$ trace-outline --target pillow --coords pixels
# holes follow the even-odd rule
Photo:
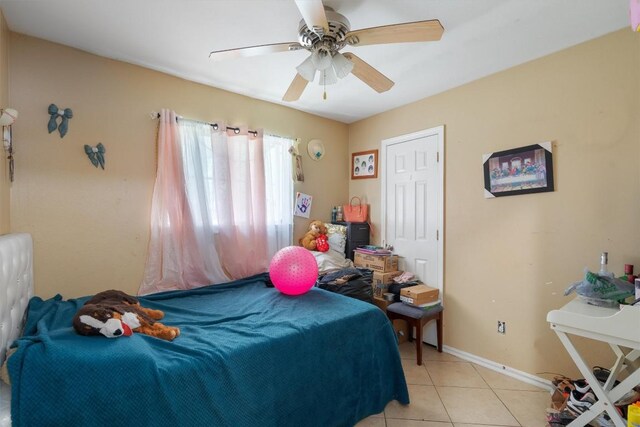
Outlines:
[[[347,238],[347,227],[343,225],[325,223],[327,230],[327,234],[328,238],[329,246],[332,249],[343,254],[345,253],[346,242]]]
[[[311,251],[315,258],[317,263],[320,274],[325,273],[329,271],[342,269],[347,268],[353,268],[353,262],[348,258],[346,258],[344,252],[338,252],[332,249],[328,250],[330,251],[324,253],[315,251]]]

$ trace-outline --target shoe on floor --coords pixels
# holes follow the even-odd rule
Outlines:
[[[548,410],[546,416],[548,424],[552,427],[563,426],[567,425],[577,418],[577,417],[567,410],[559,411]]]
[[[636,401],[640,401],[640,392],[639,392],[634,389],[632,389],[624,395],[616,402],[615,403],[616,406],[626,406],[636,402]]]
[[[567,405],[568,410],[576,416],[576,417],[587,411],[596,401],[595,395],[591,391],[583,394],[574,390],[570,395],[568,400]]]

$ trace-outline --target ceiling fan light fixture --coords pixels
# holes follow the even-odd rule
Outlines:
[[[299,66],[296,67],[297,72],[307,81],[311,82],[315,79],[316,68],[312,61],[312,56],[308,56]]]
[[[333,68],[337,77],[341,79],[347,76],[353,70],[354,64],[343,55],[337,51],[332,59]]]
[[[331,67],[332,63],[332,57],[330,53],[322,49],[320,49],[313,52],[311,56],[311,60],[316,69],[321,70],[319,71],[325,70]]]
[[[320,71],[320,74],[319,85],[323,86],[335,84],[339,81],[334,70],[332,66],[328,68]]]

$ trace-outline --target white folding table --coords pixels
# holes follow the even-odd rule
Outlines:
[[[548,321],[578,368],[591,387],[598,400],[592,407],[568,425],[574,427],[586,425],[605,410],[616,427],[626,427],[626,421],[617,413],[614,403],[640,383],[640,306],[622,305],[620,309],[595,306],[576,298],[558,310],[550,311],[547,316]],[[616,361],[610,369],[611,373],[604,386],[599,383],[588,366],[571,341],[570,334],[608,343],[616,356]],[[628,373],[628,377],[614,387],[615,382],[625,369]]]

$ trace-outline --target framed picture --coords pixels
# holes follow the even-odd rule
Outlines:
[[[523,194],[546,192],[554,191],[552,147],[551,142],[546,142],[483,155],[484,181],[484,190],[485,198],[490,198]]]
[[[312,201],[312,196],[301,192],[297,192],[295,201],[294,210],[294,215],[300,217],[309,218],[310,216]]]
[[[351,172],[351,179],[358,179],[377,178],[378,150],[363,151],[362,152],[352,153]]]

